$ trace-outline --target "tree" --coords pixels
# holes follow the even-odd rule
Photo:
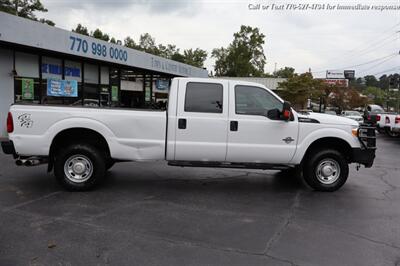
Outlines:
[[[289,78],[293,77],[295,73],[295,69],[291,67],[284,67],[274,72],[274,76],[276,77],[285,78]]]
[[[207,57],[207,52],[199,48],[198,48],[194,50],[192,49],[184,50],[184,62],[187,64],[198,67],[204,67],[204,63]]]
[[[72,29],[72,31],[83,35],[89,36],[89,32],[87,28],[88,27],[85,27],[81,24],[79,23],[75,29]]]
[[[212,57],[216,58],[215,67],[216,75],[225,76],[236,76],[241,77],[252,76],[259,77],[263,75],[266,61],[266,56],[265,58],[263,47],[265,35],[259,32],[259,28],[254,28],[242,25],[239,32],[234,33],[234,38],[231,44],[226,48],[217,48],[212,51]]]
[[[210,56],[216,58],[214,69],[215,71],[215,76],[223,76],[227,75],[228,69],[227,59],[228,55],[228,49],[222,47],[220,48],[216,48],[212,50],[212,55]]]
[[[98,39],[103,40],[107,42],[111,39],[110,38],[108,34],[104,33],[99,29],[96,29],[95,31],[91,33],[91,36]]]
[[[381,88],[375,87],[369,86],[371,87],[367,87],[363,92],[363,94],[367,96],[369,100],[373,103],[383,106],[386,100],[386,93]]]
[[[367,87],[374,86],[372,87],[377,87],[379,86],[379,82],[378,81],[374,75],[368,75],[364,77],[366,87],[367,85]]]
[[[124,41],[124,46],[132,49],[137,49],[139,48],[135,41],[129,36],[125,38]]]
[[[324,93],[323,89],[326,87],[322,80],[314,79],[311,73],[307,72],[299,75],[295,75],[289,78],[285,82],[280,82],[278,86],[281,90],[278,90],[278,92],[284,99],[289,101],[296,107],[302,109],[306,107],[307,100],[310,98],[314,98],[317,99],[323,95]]]
[[[0,11],[1,11],[18,16],[47,24],[54,27],[55,23],[52,21],[44,18],[38,19],[35,14],[35,12],[48,12],[48,11],[39,0],[0,0]]]

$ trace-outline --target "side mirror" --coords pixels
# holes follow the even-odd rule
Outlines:
[[[287,121],[289,121],[290,120],[292,115],[291,110],[291,104],[289,102],[285,101],[284,100],[282,111],[282,120]]]
[[[281,113],[279,109],[275,108],[275,109],[268,110],[267,115],[266,115],[269,119],[274,120],[279,120],[280,118],[280,113]]]

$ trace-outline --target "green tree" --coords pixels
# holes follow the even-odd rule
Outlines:
[[[280,82],[278,86],[281,90],[278,90],[278,94],[282,96],[286,100],[290,101],[296,108],[302,109],[306,107],[307,101],[309,98],[313,98],[317,99],[323,95],[325,86],[322,80],[314,79],[311,73],[307,72],[299,75],[295,75],[289,78],[285,82]]]
[[[88,27],[85,27],[81,24],[79,23],[74,30],[73,28],[72,31],[83,35],[89,36],[89,32],[87,28]]]
[[[379,86],[379,82],[378,81],[374,75],[368,75],[364,77],[365,83],[366,86],[369,87],[377,87]]]
[[[103,33],[100,29],[96,29],[95,31],[91,33],[91,36],[97,39],[104,40],[102,41],[107,41],[107,43],[110,39],[109,35],[105,33]]]
[[[54,27],[55,23],[52,21],[44,18],[38,19],[35,14],[37,12],[48,12],[48,11],[39,0],[0,0],[0,11],[1,11],[18,16],[47,24]]]
[[[363,94],[367,96],[369,100],[373,103],[383,106],[386,100],[386,93],[381,88],[370,86],[371,87],[367,87],[363,92]]]
[[[234,33],[234,38],[231,44],[226,48],[217,48],[212,51],[212,57],[216,58],[215,67],[215,74],[221,76],[234,76],[243,77],[250,76],[259,77],[264,74],[264,67],[266,63],[266,59],[263,48],[265,35],[261,33],[258,28],[254,28],[242,25],[239,32]]]
[[[226,76],[228,71],[228,65],[227,61],[228,53],[229,53],[228,49],[222,47],[220,48],[216,48],[212,50],[212,52],[211,57],[216,58],[214,69],[215,73],[215,76]]]
[[[132,49],[139,49],[139,47],[133,39],[129,36],[125,38],[124,41],[124,46]]]
[[[291,67],[285,67],[278,70],[273,73],[275,77],[285,78],[289,78],[293,77],[295,73],[295,69]]]
[[[194,50],[192,49],[184,50],[184,59],[185,63],[193,66],[200,67],[204,67],[204,63],[207,57],[207,52],[199,48],[198,48]]]

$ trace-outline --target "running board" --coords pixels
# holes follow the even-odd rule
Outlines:
[[[289,169],[294,167],[294,165],[269,164],[259,163],[235,163],[221,162],[199,161],[168,161],[168,165],[172,166],[187,167],[198,167],[221,168],[229,168],[250,169],[273,170],[282,170]]]

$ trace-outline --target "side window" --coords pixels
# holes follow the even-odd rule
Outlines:
[[[193,112],[216,113],[222,113],[223,109],[223,87],[221,84],[211,83],[191,82],[187,83],[185,99],[185,103],[184,112]]]
[[[236,114],[255,115],[266,115],[269,110],[273,109],[277,109],[281,110],[284,104],[267,91],[264,89],[258,87],[250,86],[237,85],[235,88],[235,110]]]

